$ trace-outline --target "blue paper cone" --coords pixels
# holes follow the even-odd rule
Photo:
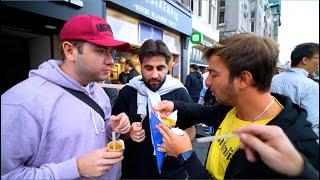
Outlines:
[[[152,113],[151,114],[150,122],[153,144],[155,153],[157,162],[158,170],[160,174],[161,172],[161,171],[165,156],[165,153],[163,152],[158,151],[157,149],[162,143],[162,136],[161,134],[156,127],[157,124],[161,123],[157,116]]]

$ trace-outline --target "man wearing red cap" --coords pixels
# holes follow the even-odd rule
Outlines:
[[[113,49],[126,50],[130,47],[128,43],[114,40],[111,28],[104,19],[90,15],[78,15],[66,22],[60,33],[62,61],[56,60],[49,60],[40,65],[39,69],[30,71],[28,78],[10,89],[1,96],[1,179],[74,179],[82,177],[97,177],[105,179],[117,179],[119,175],[119,163],[123,158],[122,152],[107,152],[106,143],[112,139],[111,131],[115,132],[117,137],[130,131],[130,123],[128,117],[123,113],[111,117],[111,105],[108,97],[100,86],[96,82],[106,79],[114,62],[112,56]]]

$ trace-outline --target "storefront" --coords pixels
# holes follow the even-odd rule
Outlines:
[[[203,52],[204,48],[209,47],[210,47],[215,43],[219,41],[219,32],[216,28],[215,20],[213,20],[210,24],[206,23],[204,22],[206,22],[203,18],[193,14],[192,29],[192,33],[190,38],[189,49],[189,64],[195,64],[199,66],[201,72],[204,73],[208,67],[208,63],[206,61],[203,57]],[[217,15],[213,13],[214,11],[212,10],[212,16],[216,16]],[[215,3],[211,2],[213,3],[212,7],[213,7]]]
[[[39,64],[51,58],[60,59],[60,51],[58,34],[64,23],[69,18],[78,14],[93,14],[101,17],[105,17],[105,3],[100,0],[92,0],[88,1],[76,0],[67,0],[63,1],[1,1],[1,48],[2,70],[1,68],[2,77],[1,90],[1,94],[8,89],[19,82],[27,78],[29,70],[32,69],[37,68]]]
[[[217,42],[219,40],[214,40],[205,36],[203,33],[196,31],[194,31],[191,36],[190,41],[189,48],[190,64],[194,64],[198,65],[201,72],[204,73],[206,70],[208,66],[208,65],[207,61],[203,58],[203,52],[204,48],[208,47],[212,47],[213,43]]]
[[[169,73],[182,81],[187,73],[187,69],[188,63],[187,59],[188,43],[188,35],[190,35],[192,31],[191,24],[192,26],[191,14],[189,11],[173,1],[160,0],[108,0],[106,3],[106,18],[111,27],[112,27],[115,38],[121,40],[129,42],[131,45],[131,49],[125,53],[119,53],[114,58],[115,64],[110,75],[110,78],[113,83],[119,83],[118,78],[119,74],[124,71],[124,61],[130,59],[133,63],[138,71],[140,72],[140,64],[138,58],[138,51],[143,42],[148,39],[159,39],[165,42],[173,56],[169,64]]]
[[[189,57],[190,62],[188,63],[193,64],[195,64],[199,66],[199,71],[200,69],[201,73],[205,73],[207,70],[208,65],[207,61],[203,58],[203,54],[204,48],[209,47],[211,47],[214,41],[204,36],[202,33],[196,31],[192,33],[190,40],[189,54],[190,58]]]

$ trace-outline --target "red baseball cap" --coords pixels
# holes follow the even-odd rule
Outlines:
[[[66,22],[60,32],[60,40],[82,40],[97,45],[107,47],[112,47],[118,50],[126,51],[130,48],[130,44],[126,42],[120,41],[114,39],[112,30],[110,26],[106,21],[100,17],[92,15],[79,15],[71,18]]]

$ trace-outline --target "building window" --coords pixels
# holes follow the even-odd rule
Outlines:
[[[220,10],[219,15],[219,24],[224,24],[225,22],[225,11],[224,10]]]
[[[251,32],[254,32],[254,27],[255,29],[254,25],[255,27],[254,21],[251,21]]]
[[[202,16],[202,0],[198,0],[198,16]]]
[[[251,12],[251,19],[254,19],[255,17],[255,12]]]
[[[180,0],[180,2],[180,3],[186,7],[188,9],[190,9],[190,0]],[[178,1],[179,1],[179,0],[178,0]]]
[[[194,9],[194,3],[193,5],[194,1],[192,0],[190,2],[190,6],[192,13]]]
[[[220,0],[219,3],[219,7],[225,7],[225,0]]]
[[[213,15],[213,11],[212,0],[209,0],[209,14],[208,12],[209,15],[208,20],[208,24],[211,24],[212,23]]]

